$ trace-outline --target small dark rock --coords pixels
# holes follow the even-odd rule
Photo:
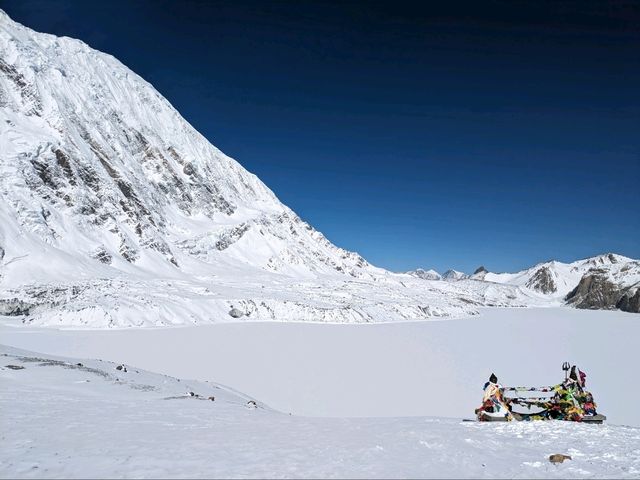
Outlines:
[[[20,370],[25,369],[25,367],[16,365],[13,365],[9,364],[11,365],[6,365],[6,368],[8,368],[12,370]]]
[[[81,367],[83,367],[83,364],[81,363],[77,363],[76,366]]]
[[[213,401],[215,401],[215,397],[214,396],[210,396],[209,395],[208,400]]]

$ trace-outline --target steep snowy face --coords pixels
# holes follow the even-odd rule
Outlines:
[[[418,279],[405,279],[370,265],[357,254],[338,248],[282,204],[260,180],[202,138],[154,88],[109,55],[97,52],[78,40],[37,33],[12,21],[0,10],[0,315],[19,315],[27,322],[41,325],[109,327],[197,324],[237,319],[348,322],[388,321],[474,314],[485,297],[481,292],[466,292],[459,289],[425,289]],[[519,299],[508,299],[505,304],[522,303]]]
[[[280,202],[261,181],[204,139],[153,87],[109,55],[91,49],[81,41],[37,33],[12,21],[0,10],[0,223],[0,250],[4,259],[3,278],[11,278],[14,285],[29,280],[65,280],[78,275],[78,265],[108,276],[107,266],[126,271],[132,270],[169,272],[174,268],[186,273],[212,272],[222,264],[248,264],[268,271],[313,277],[322,273],[366,277],[376,270],[356,254],[337,248]]]

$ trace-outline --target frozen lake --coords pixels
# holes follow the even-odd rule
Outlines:
[[[564,360],[576,363],[587,373],[587,388],[593,392],[602,413],[607,415],[610,423],[640,426],[640,414],[633,400],[640,391],[636,383],[640,337],[640,316],[620,312],[575,310],[567,308],[484,309],[480,316],[455,320],[363,325],[345,325],[298,323],[242,323],[156,329],[98,330],[60,330],[10,326],[14,320],[5,319],[0,331],[0,343],[39,352],[73,357],[96,358],[125,363],[149,370],[182,378],[213,381],[227,385],[256,398],[283,412],[311,416],[375,416],[379,417],[424,416],[471,418],[481,399],[483,384],[493,370],[504,385],[552,385],[564,379],[560,366]]]

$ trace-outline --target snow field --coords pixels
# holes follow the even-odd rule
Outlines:
[[[291,416],[263,407],[247,408],[247,398],[202,382],[185,381],[146,372],[127,364],[128,373],[117,371],[115,363],[58,358],[2,347],[0,373],[3,444],[0,450],[0,478],[68,477],[73,478],[131,477],[196,478],[210,477],[329,478],[468,478],[584,478],[601,477],[634,478],[640,474],[640,429],[607,425],[585,425],[559,422],[543,423],[483,424],[436,418],[314,418]],[[548,463],[549,454],[566,453],[574,458],[558,466]],[[217,395],[214,402],[188,396],[188,391]],[[21,370],[11,370],[4,365],[23,366]],[[79,362],[89,369],[73,368]]]
[[[98,358],[135,365],[148,370],[183,378],[220,382],[261,400],[280,411],[299,415],[332,417],[373,416],[441,416],[461,419],[472,416],[481,399],[483,383],[494,371],[502,384],[539,386],[559,383],[564,377],[560,364],[565,361],[577,363],[588,375],[587,386],[610,423],[640,426],[640,414],[632,399],[640,393],[635,382],[640,325],[635,314],[611,311],[585,311],[566,308],[527,308],[481,309],[481,315],[455,320],[359,325],[331,325],[282,322],[238,323],[184,327],[107,330],[56,330],[49,328],[0,326],[0,342],[25,349],[64,356]]]

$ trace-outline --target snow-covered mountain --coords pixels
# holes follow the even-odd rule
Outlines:
[[[469,277],[470,276],[464,273],[451,269],[449,270],[448,270],[442,275],[442,279],[448,281],[455,281],[465,279]]]
[[[0,107],[2,111],[2,214],[5,257],[12,258],[27,250],[32,258],[34,242],[67,253],[53,273],[47,262],[22,262],[20,268],[32,277],[51,279],[52,274],[62,279],[77,275],[77,259],[94,259],[103,264],[123,268],[133,265],[168,270],[196,271],[202,263],[214,263],[220,256],[274,271],[308,276],[317,273],[340,272],[355,277],[368,277],[374,270],[359,255],[337,248],[280,202],[262,182],[216,148],[190,126],[154,88],[111,56],[93,50],[80,41],[39,34],[14,23],[2,12],[0,19]],[[17,233],[28,235],[27,242],[11,242]]]
[[[544,304],[546,300],[513,284],[425,281],[418,275],[395,274],[371,265],[359,255],[336,246],[279,201],[269,188],[197,132],[153,87],[111,56],[92,49],[81,41],[35,32],[13,21],[0,10],[0,314],[23,316],[25,321],[41,325],[111,327],[210,323],[238,319],[349,322],[370,322],[470,315],[483,305],[520,306]],[[449,280],[467,278],[464,273],[449,271],[442,278]]]
[[[35,32],[13,21],[0,10],[0,314],[23,315],[28,322],[45,325],[129,326],[205,323],[235,318],[353,322],[384,321],[474,314],[485,295],[453,286],[426,288],[421,281],[373,267],[358,254],[338,248],[279,201],[259,179],[209,143],[149,84],[110,55],[95,51],[81,41]],[[523,305],[523,301],[491,299],[500,304]]]
[[[515,285],[533,293],[566,300],[567,302],[580,308],[616,308],[636,312],[640,311],[640,261],[615,254],[610,253],[566,264],[556,261],[545,262],[523,271],[512,274],[485,273],[484,280],[494,282]]]
[[[612,253],[605,254],[569,263],[554,261],[543,262],[532,267],[516,273],[491,273],[484,267],[480,267],[470,276],[451,270],[443,275],[443,279],[454,281],[469,279],[488,283],[514,286],[526,295],[549,299],[552,302],[564,301],[579,308],[616,308],[631,312],[640,312],[640,261]]]
[[[407,274],[415,277],[427,280],[442,280],[442,275],[436,271],[432,269],[426,270],[419,268],[418,269],[407,272]]]

